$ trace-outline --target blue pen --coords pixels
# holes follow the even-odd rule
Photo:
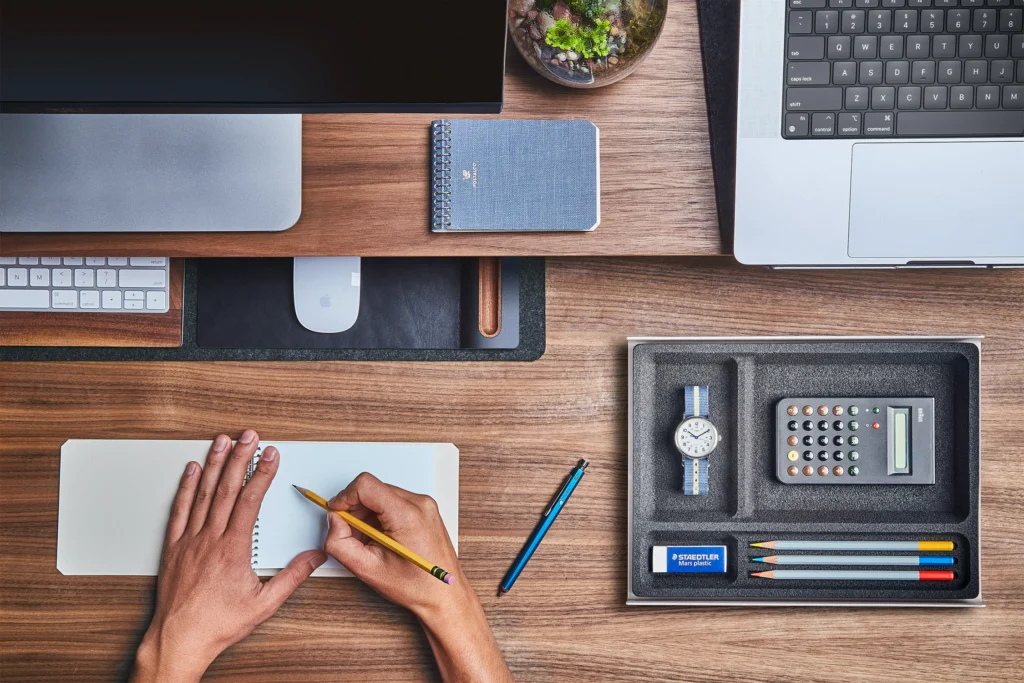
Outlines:
[[[545,535],[584,475],[585,470],[590,463],[583,458],[571,472],[560,490],[555,496],[544,512],[542,517],[499,586],[498,593],[499,597],[509,591],[543,539]]]

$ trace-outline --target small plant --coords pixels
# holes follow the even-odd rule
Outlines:
[[[555,0],[536,0],[535,5],[537,9],[542,11],[547,10],[551,10],[555,4]]]
[[[604,15],[606,12],[605,0],[568,0],[569,6],[575,13],[593,21]]]
[[[605,56],[609,55],[608,38],[611,24],[609,20],[597,19],[593,27],[580,27],[565,19],[559,19],[548,31],[545,39],[548,45],[563,50],[576,52],[588,59],[596,56]]]

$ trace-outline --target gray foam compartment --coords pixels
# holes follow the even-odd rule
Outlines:
[[[642,598],[768,600],[772,599],[878,601],[963,600],[979,596],[979,531],[979,351],[970,342],[846,341],[802,343],[720,342],[638,344],[633,353],[632,593]],[[776,479],[774,468],[775,402],[788,396],[931,396],[935,398],[936,484],[928,486],[786,486]],[[841,582],[771,581],[750,576],[750,572],[772,568],[750,560],[772,552],[750,548],[748,543],[776,538],[899,540],[954,539],[957,578],[952,582]],[[690,383],[709,385],[711,418],[725,438],[711,457],[709,495],[701,497],[684,496],[681,489],[681,460],[671,436],[683,413],[683,387]],[[650,548],[655,545],[688,545],[723,544],[729,548],[728,572],[724,575],[678,574],[655,575],[650,572]]]

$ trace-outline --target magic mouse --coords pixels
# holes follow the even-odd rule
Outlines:
[[[293,261],[293,292],[295,312],[300,323],[307,329],[314,332],[331,334],[346,331],[354,325],[358,317],[360,304],[361,257],[295,257]]]

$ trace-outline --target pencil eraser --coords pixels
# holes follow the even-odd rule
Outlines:
[[[652,573],[725,573],[727,562],[727,548],[723,545],[717,546],[653,546],[652,551]]]

